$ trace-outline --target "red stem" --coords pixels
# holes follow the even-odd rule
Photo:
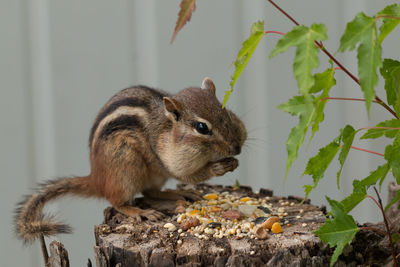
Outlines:
[[[365,99],[357,98],[353,98],[337,97],[326,97],[321,99],[320,100],[320,101],[331,100],[340,100],[357,101],[361,101],[365,102],[366,101]],[[371,102],[378,103],[379,103],[378,101],[374,100]]]
[[[285,35],[285,33],[278,31],[274,31],[270,30],[272,31],[265,31],[264,34],[273,33],[281,35]]]
[[[378,155],[384,157],[384,154],[377,152],[361,148],[353,146],[351,146],[351,148],[357,150],[367,152],[369,153]]]
[[[379,15],[375,17],[375,19],[386,18],[394,19],[399,20],[400,20],[400,17],[393,16],[387,15]]]
[[[315,44],[336,64],[350,77],[359,85],[360,85],[359,79],[354,75],[337,60],[328,50],[326,50],[322,42],[320,41],[315,41]],[[272,0],[267,0],[296,25],[300,25],[297,21],[281,8]],[[384,102],[377,96],[375,96],[375,100],[394,116],[397,119],[399,119],[395,111],[393,110]]]
[[[390,246],[391,246],[393,261],[393,266],[396,267],[398,266],[396,257],[395,250],[392,238],[391,239],[391,234],[390,229],[388,223],[388,219],[384,211],[381,199],[379,194],[375,186],[373,187],[377,195],[379,203],[379,207],[382,213],[386,229],[389,240]]]

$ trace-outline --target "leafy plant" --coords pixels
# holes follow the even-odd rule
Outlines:
[[[314,137],[325,117],[324,110],[327,100],[339,100],[364,101],[369,115],[371,103],[377,103],[387,110],[394,119],[382,121],[375,126],[369,126],[359,129],[355,129],[350,125],[346,125],[330,143],[320,149],[318,153],[308,161],[304,174],[311,175],[313,180],[312,184],[304,186],[306,197],[313,190],[324,177],[325,172],[338,153],[340,167],[337,174],[337,185],[339,189],[341,171],[351,149],[357,149],[383,157],[387,161],[363,179],[353,181],[353,192],[341,201],[337,201],[327,197],[333,218],[327,219],[324,225],[314,233],[320,237],[322,241],[336,248],[332,257],[331,266],[336,262],[345,245],[350,243],[359,229],[349,212],[366,198],[372,199],[382,211],[387,233],[391,242],[399,242],[399,233],[393,233],[386,216],[378,193],[373,186],[377,184],[381,186],[390,170],[399,185],[400,181],[400,62],[391,58],[382,59],[382,45],[384,40],[400,22],[400,4],[389,5],[374,15],[370,16],[362,12],[358,13],[352,21],[348,22],[340,41],[340,45],[336,52],[341,53],[357,49],[358,77],[354,75],[329,52],[322,42],[328,39],[326,25],[313,23],[310,27],[300,24],[272,0],[267,0],[296,25],[285,34],[274,31],[264,31],[264,22],[260,21],[253,24],[249,38],[244,41],[235,61],[235,70],[231,78],[230,88],[226,93],[223,104],[227,102],[236,82],[244,70],[252,55],[263,36],[268,33],[277,33],[283,35],[270,54],[270,58],[285,52],[292,47],[297,48],[293,64],[293,71],[298,87],[298,93],[286,102],[278,106],[278,108],[298,118],[298,124],[291,129],[287,140],[286,147],[288,155],[285,179],[293,163],[298,158],[298,150],[304,142],[305,136],[311,127],[311,139]],[[335,73],[338,70],[344,71],[360,87],[365,99],[343,98],[329,97],[330,91],[336,86]],[[392,143],[386,146],[384,154],[356,147],[352,145],[358,133],[366,131],[359,139],[366,139],[387,138],[392,139]],[[179,30],[178,21],[182,26],[190,19],[193,9],[185,13],[183,4],[191,2],[194,7],[195,0],[182,0],[181,9],[173,38]],[[321,50],[330,60],[331,64],[322,73],[312,73],[319,66],[319,58]],[[384,79],[387,103],[377,96],[375,90],[380,77]],[[370,187],[374,188],[378,196],[379,201],[367,194]],[[400,200],[400,192],[394,198],[384,209]],[[396,257],[392,248],[394,264],[397,267]]]

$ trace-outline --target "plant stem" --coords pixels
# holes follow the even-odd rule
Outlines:
[[[364,230],[373,231],[378,233],[383,236],[387,235],[386,234],[386,233],[378,229],[371,227],[359,227],[360,230]]]
[[[379,15],[375,17],[375,19],[386,18],[400,20],[400,17],[393,16],[387,15]]]
[[[321,99],[320,100],[320,101],[331,100],[340,100],[357,101],[361,101],[365,102],[366,101],[365,99],[357,98],[353,98],[337,97],[326,97]],[[371,102],[378,103],[379,103],[378,101],[374,100]]]
[[[267,0],[273,5],[283,14],[289,19],[296,25],[297,25],[298,27],[299,23],[287,13],[275,3],[271,0]]]
[[[377,195],[379,203],[379,205],[378,205],[382,213],[386,229],[388,235],[389,241],[391,247],[393,260],[393,265],[394,267],[398,267],[395,251],[394,245],[391,236],[390,229],[389,229],[387,217],[383,209],[383,207],[381,199],[379,194],[375,186],[373,187]]]
[[[369,153],[378,155],[384,157],[384,154],[377,152],[361,148],[353,146],[351,146],[351,148],[357,150],[367,152]]]
[[[48,266],[49,258],[49,257],[45,241],[44,236],[42,233],[40,236],[40,241],[42,253],[44,260],[45,266]]]
[[[400,130],[400,128],[392,127],[375,126],[370,127],[367,127],[359,128],[363,130],[374,129],[380,129],[395,130]]]
[[[275,31],[271,30],[269,31],[265,31],[264,34],[265,34],[273,33],[281,35],[285,35],[285,33],[279,31]]]
[[[346,68],[326,49],[321,41],[315,41],[316,44],[318,48],[319,48],[336,64],[351,78],[359,85],[360,85],[359,79],[354,75]],[[296,25],[300,25],[295,19],[286,12],[272,0],[267,0]],[[395,111],[392,109],[384,102],[377,96],[375,96],[375,100],[394,116],[397,119],[399,119]]]

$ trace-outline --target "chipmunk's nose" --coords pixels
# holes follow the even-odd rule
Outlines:
[[[236,142],[232,144],[232,150],[231,150],[233,155],[237,155],[241,153],[241,146],[237,143]]]

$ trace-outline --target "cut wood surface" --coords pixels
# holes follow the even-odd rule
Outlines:
[[[207,238],[195,236],[194,231],[179,231],[181,225],[177,222],[176,203],[172,201],[161,201],[139,198],[136,204],[143,208],[156,208],[167,215],[162,221],[153,222],[145,221],[138,223],[111,208],[105,209],[105,220],[104,224],[97,226],[95,231],[96,237],[96,257],[97,265],[102,267],[117,266],[327,266],[330,261],[331,249],[320,241],[312,232],[322,225],[325,219],[324,209],[311,205],[308,200],[301,204],[302,198],[294,196],[286,198],[272,195],[272,190],[263,189],[257,194],[252,192],[250,187],[242,186],[238,189],[214,185],[199,184],[201,185],[179,185],[179,191],[200,192],[202,196],[213,192],[219,196],[225,191],[239,198],[249,197],[253,199],[265,199],[267,203],[278,210],[283,211],[280,220],[283,232],[276,234],[269,232],[267,238],[262,240],[254,237],[235,235],[220,238],[211,236]],[[176,230],[171,232],[163,226],[167,223],[171,223],[176,226]]]
[[[189,196],[193,194],[211,199],[206,203],[207,209],[200,211],[191,209],[201,202],[169,201],[145,198],[137,198],[135,205],[140,207],[156,209],[166,214],[162,220],[154,222],[144,220],[137,222],[109,207],[104,212],[104,223],[95,227],[96,244],[94,249],[97,267],[147,266],[251,266],[329,266],[330,260],[333,250],[323,243],[312,232],[322,225],[326,217],[325,207],[318,207],[310,204],[309,199],[302,203],[302,198],[295,196],[284,197],[274,196],[270,189],[261,189],[259,193],[253,193],[250,187],[242,186],[238,188],[215,185],[199,184],[201,185],[178,185],[178,192],[182,195]],[[186,219],[194,217],[216,219],[223,211],[223,195],[231,197],[233,209],[244,211],[241,206],[248,206],[262,203],[262,210],[268,213],[266,217],[278,216],[283,231],[275,234],[268,230],[266,237],[259,238],[254,233],[261,225],[253,223],[251,230],[247,232],[242,221],[259,221],[261,212],[256,209],[249,218],[242,214],[240,220],[225,216],[233,220],[230,225],[242,225],[242,229],[227,236],[218,236],[224,226],[214,222],[208,225],[218,226],[209,235],[205,234],[206,230],[198,231],[201,226],[186,229],[183,221],[178,224],[179,216],[186,214]],[[391,266],[391,252],[387,236],[381,233],[385,231],[383,223],[374,224],[364,223],[363,228],[373,228],[379,231],[360,230],[351,244],[345,247],[335,266]],[[69,267],[68,254],[61,243],[53,241],[50,245],[49,267]],[[394,230],[398,232],[400,227],[400,213],[396,204],[389,214]],[[392,183],[389,187],[389,201],[399,189]],[[396,243],[395,247],[397,256],[400,252],[400,246]],[[211,212],[216,212],[217,217],[213,217]],[[88,266],[93,266],[89,260]],[[222,206],[221,210],[215,207]]]

